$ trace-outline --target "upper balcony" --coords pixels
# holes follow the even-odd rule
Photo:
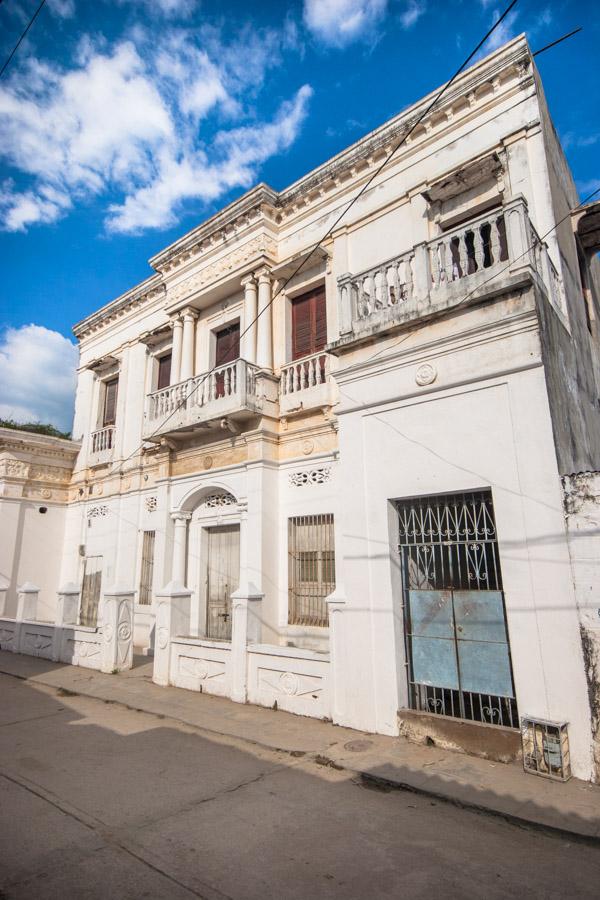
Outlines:
[[[238,424],[257,415],[272,415],[276,413],[277,399],[277,378],[243,359],[239,359],[208,372],[152,392],[147,397],[143,434],[144,440],[154,440],[174,433],[191,432],[197,429],[226,428],[234,432],[238,430]]]
[[[92,467],[105,464],[110,463],[113,457],[115,441],[115,430],[114,426],[107,426],[93,432],[90,437],[90,443],[88,463]]]
[[[561,315],[564,308],[560,278],[548,254],[546,245],[541,242],[529,219],[526,201],[520,196],[509,202],[427,242],[418,245],[406,252],[358,274],[347,274],[338,278],[340,338],[331,345],[332,349],[415,320],[421,320],[444,312],[469,301],[473,302],[502,292],[515,285],[535,271],[543,283],[550,301]]]

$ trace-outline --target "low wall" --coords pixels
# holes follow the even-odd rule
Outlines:
[[[331,708],[329,682],[330,672],[329,655],[308,650],[259,644],[248,646],[247,658],[248,672],[248,701],[258,705],[278,708],[297,714],[320,718],[330,718]]]
[[[36,586],[28,583],[19,589],[17,617],[0,616],[0,649],[22,654],[111,673],[131,668],[133,656],[133,633],[132,604],[133,592],[120,590],[105,593],[102,604],[102,622],[97,628],[77,625],[79,601],[78,589],[71,584],[59,593],[57,619],[55,623],[40,621],[36,618],[39,590]]]
[[[204,692],[224,697],[231,697],[231,644],[227,642],[217,642],[191,638],[175,637],[172,641],[170,671],[170,683],[177,687]]]
[[[59,626],[55,624],[9,618],[0,618],[0,649],[73,665],[100,670],[102,666],[102,629],[70,625]]]

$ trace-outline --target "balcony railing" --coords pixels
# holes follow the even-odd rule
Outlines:
[[[321,351],[288,364],[281,369],[280,393],[280,412],[284,415],[298,409],[332,405],[334,401],[333,384],[330,376],[333,358],[328,354]]]
[[[115,430],[114,426],[108,426],[91,433],[91,439],[90,454],[89,461],[90,465],[100,465],[108,462],[112,459],[114,448],[115,434]]]
[[[242,359],[238,360],[174,385],[150,393],[147,397],[144,431],[144,439],[187,429],[227,417],[260,412],[271,399],[272,390],[265,389],[264,379],[274,380],[255,366]]]
[[[497,209],[475,218],[460,227],[419,245],[406,252],[356,275],[348,274],[338,278],[340,326],[340,341],[368,335],[376,331],[448,309],[469,297],[481,297],[485,292],[494,290],[500,277],[508,278],[529,267],[536,270],[546,289],[550,301],[559,309],[563,306],[560,278],[548,255],[546,245],[540,242],[529,219],[525,200],[519,197]]]

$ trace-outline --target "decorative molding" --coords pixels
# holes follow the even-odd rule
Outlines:
[[[325,466],[318,468],[296,471],[289,474],[289,483],[294,486],[299,487],[309,485],[314,485],[329,482],[331,478],[331,466]]]
[[[277,245],[274,239],[266,234],[258,236],[244,245],[197,272],[189,276],[168,291],[167,300],[169,306],[191,295],[210,283],[249,262],[259,254],[268,254],[276,259]]]

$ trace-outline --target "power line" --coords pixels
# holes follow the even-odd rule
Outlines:
[[[26,27],[20,36],[16,44],[0,70],[0,78],[1,78],[21,44],[35,21],[46,1],[47,0],[41,0],[41,1]]]
[[[370,186],[420,123],[433,109],[465,68],[507,16],[516,4],[518,0],[512,0],[504,11],[455,72],[450,79],[438,92],[430,103],[408,129],[357,193],[349,202],[323,235],[316,243],[294,270],[272,295],[269,301],[239,335],[239,340],[253,327],[263,313],[272,306],[275,300],[291,281],[306,265],[322,245],[327,240],[344,217]],[[152,440],[164,426],[179,410],[217,368],[216,364],[199,379],[190,393],[178,403],[152,434],[143,441],[123,460],[118,465],[121,475],[123,465],[137,453],[145,443]],[[233,341],[228,348],[233,349]]]
[[[579,27],[548,44],[536,51],[532,53],[533,58],[534,57],[540,54],[562,42],[580,32],[583,30],[582,27]]]

